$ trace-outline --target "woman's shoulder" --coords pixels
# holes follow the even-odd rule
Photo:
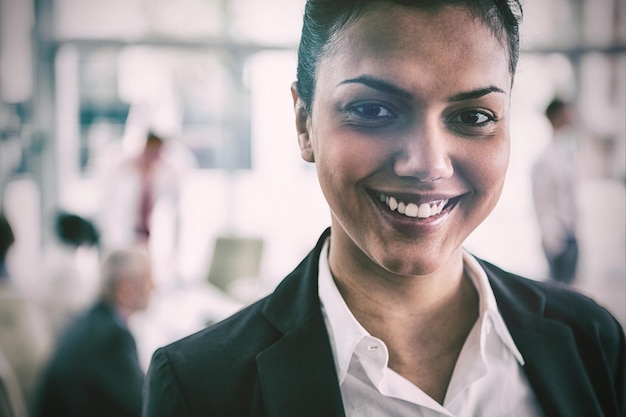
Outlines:
[[[217,356],[221,358],[231,358],[235,360],[244,360],[248,357],[254,358],[256,354],[266,346],[272,343],[278,336],[277,330],[263,317],[262,310],[268,299],[264,298],[246,307],[227,318],[208,327],[174,342],[160,349],[172,362],[191,363],[198,361],[206,362]]]
[[[185,407],[191,409],[214,410],[224,410],[225,414],[219,415],[249,415],[242,412],[238,414],[235,410],[241,408],[247,410],[251,405],[247,399],[251,398],[258,384],[256,357],[278,338],[276,329],[263,317],[262,309],[267,300],[263,299],[245,308],[226,319],[211,326],[156,350],[151,360],[147,375],[147,389],[150,393],[149,407],[161,408],[165,404],[176,404],[177,398],[185,398]]]

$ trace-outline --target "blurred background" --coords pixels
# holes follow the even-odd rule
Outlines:
[[[306,255],[329,222],[329,213],[317,183],[314,166],[304,163],[299,156],[289,87],[295,78],[296,52],[304,0],[0,0],[0,193],[2,208],[17,237],[6,261],[17,288],[36,299],[67,291],[88,295],[96,292],[99,256],[116,242],[113,230],[122,220],[106,222],[119,208],[120,195],[106,194],[121,162],[140,153],[148,131],[164,139],[164,156],[177,178],[168,198],[154,207],[149,245],[154,265],[156,288],[150,307],[131,321],[145,367],[155,348],[216,321],[269,292]],[[580,265],[575,287],[597,299],[626,324],[626,2],[622,0],[525,0],[520,61],[512,99],[512,157],[504,193],[493,215],[466,241],[468,250],[511,271],[542,281],[548,273],[532,203],[530,168],[552,135],[543,110],[555,95],[575,102],[583,172],[581,199]],[[81,245],[72,252],[72,259],[82,278],[63,291],[49,277],[48,260],[61,244],[54,230],[58,211],[74,213],[94,223],[100,234],[100,247]]]

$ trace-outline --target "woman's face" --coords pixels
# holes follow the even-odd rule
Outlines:
[[[422,275],[435,272],[454,255],[460,257],[460,245],[494,208],[502,190],[509,157],[509,102],[511,81],[507,50],[486,26],[459,8],[446,7],[431,11],[379,2],[374,4],[355,22],[342,29],[330,54],[322,59],[316,72],[317,82],[310,114],[303,111],[301,102],[296,101],[298,133],[303,158],[316,164],[320,184],[332,214],[332,251],[349,257],[367,269],[399,275]]]

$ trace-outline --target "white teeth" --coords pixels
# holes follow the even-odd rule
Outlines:
[[[418,210],[418,217],[421,218],[425,218],[430,217],[431,213],[431,210],[429,205],[425,203],[421,204],[420,203]]]
[[[412,203],[408,203],[396,200],[396,198],[381,194],[379,196],[380,201],[388,206],[391,211],[395,211],[397,209],[399,213],[412,218],[428,218],[439,214],[449,201],[448,199],[427,203],[418,204]]]
[[[393,197],[389,197],[388,205],[391,210],[394,211],[398,206],[398,204],[395,198]]]
[[[406,208],[405,215],[409,217],[417,217],[418,215],[418,207],[416,204],[412,203],[411,203],[406,206]]]

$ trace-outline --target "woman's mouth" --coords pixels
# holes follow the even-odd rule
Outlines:
[[[427,202],[419,203],[401,201],[397,198],[379,192],[378,197],[379,201],[385,205],[392,212],[396,211],[401,214],[407,217],[424,219],[438,215],[449,206],[450,199],[444,199]]]

